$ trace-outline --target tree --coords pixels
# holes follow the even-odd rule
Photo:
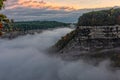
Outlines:
[[[9,24],[10,22],[8,18],[3,14],[0,14],[0,35],[2,35],[3,24],[5,23]],[[0,11],[3,7],[4,9],[4,2],[8,0],[0,0]]]
[[[4,2],[7,0],[0,0],[0,9],[4,8]]]

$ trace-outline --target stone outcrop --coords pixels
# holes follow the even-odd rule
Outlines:
[[[99,32],[93,35],[97,35],[99,33],[105,36],[103,37],[99,37],[99,35],[96,37],[92,37],[90,36],[93,31],[86,27],[87,28],[78,28],[73,31],[70,33],[69,33],[65,36],[60,39],[62,40],[60,40],[52,47],[54,51],[58,55],[59,55],[64,59],[71,60],[82,59],[86,59],[84,60],[88,59],[93,60],[97,61],[95,60],[100,60],[100,61],[105,59],[109,59],[114,62],[114,66],[120,66],[120,52],[119,54],[120,50],[120,39],[118,34],[120,30],[117,27],[118,31],[116,30],[115,26],[109,28],[113,28],[113,31],[112,30],[107,32],[107,30],[104,34],[104,30],[103,28],[103,31]],[[104,26],[105,30],[106,28]],[[110,35],[113,34],[115,35]],[[107,27],[109,27],[108,25]],[[98,29],[100,29],[99,27]],[[112,32],[114,31],[114,33]],[[107,33],[107,37],[106,35]]]

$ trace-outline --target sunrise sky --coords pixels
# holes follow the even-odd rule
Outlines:
[[[51,9],[67,8],[68,8],[68,10],[76,9],[89,8],[95,8],[104,7],[108,7],[119,6],[120,4],[120,0],[9,0],[12,1],[6,4],[12,4],[12,2],[15,3],[7,8],[11,8],[22,7],[27,7],[38,8],[49,7]]]
[[[5,4],[5,9],[2,10],[2,13],[6,14],[9,18],[15,19],[17,21],[22,21],[24,20],[26,21],[33,20],[31,21],[36,20],[50,20],[66,22],[77,22],[77,21],[79,17],[80,16],[84,13],[95,10],[99,10],[98,8],[104,9],[108,9],[109,6],[111,8],[116,6],[120,6],[120,0],[7,0],[7,2]]]
[[[105,7],[116,6],[120,5],[120,0],[45,0],[47,3],[47,1],[51,3],[52,6],[52,2],[53,3],[60,6],[67,6],[71,7],[72,6],[77,9],[86,8],[92,8]]]

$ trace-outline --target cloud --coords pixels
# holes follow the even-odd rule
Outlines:
[[[48,2],[42,1],[26,0],[9,0],[6,2],[6,6],[5,9],[1,11],[3,13],[7,15],[10,19],[14,19],[16,21],[26,21],[41,20],[39,21],[44,20],[49,20],[47,21],[51,20],[49,21],[53,20],[63,22],[73,22],[77,21],[77,20],[76,16],[74,19],[71,15],[73,14],[74,15],[72,12],[76,10],[75,9],[71,7],[63,6],[57,6]]]
[[[101,10],[99,9],[83,9],[77,10],[71,7],[65,6],[59,6],[54,3],[52,3],[45,1],[39,0],[41,1],[36,0],[38,1],[30,0],[9,0],[6,2],[6,6],[5,9],[0,12],[3,13],[7,15],[10,19],[14,19],[16,21],[37,21],[35,20],[43,21],[41,20],[53,21],[66,22],[70,23],[77,22],[79,17],[84,13],[95,10]]]
[[[108,66],[109,65],[109,61],[105,61],[98,65],[99,66],[94,66],[90,64],[84,62],[80,60],[81,61],[74,61],[70,62],[64,61],[58,58],[50,56],[46,54],[45,50],[52,45],[65,34],[70,32],[73,29],[65,28],[60,28],[62,29],[48,30],[47,30],[41,33],[42,34],[28,35],[11,40],[6,40],[0,39],[0,80],[120,80],[119,74],[120,76],[120,71],[118,70],[114,71],[114,69],[112,72]]]
[[[16,21],[32,21],[36,20],[34,21],[38,20],[42,21],[43,20],[47,20],[54,21],[52,20],[63,22],[77,22],[78,19],[80,15],[83,15],[81,14],[87,11],[68,11],[70,12],[63,10],[50,10],[49,8],[49,10],[45,8],[39,9],[28,8],[18,7],[20,8],[8,9],[2,10],[1,12],[7,15],[10,19],[14,19]]]
[[[63,6],[59,6],[55,5],[52,3],[47,2],[43,1],[27,0],[28,1],[22,0],[15,0],[17,1],[13,0],[9,0],[7,3],[7,8],[5,9],[12,9],[20,7],[29,8],[40,9],[44,8],[52,10],[64,10],[68,11],[75,10],[73,7]]]

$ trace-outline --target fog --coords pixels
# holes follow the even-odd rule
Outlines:
[[[108,65],[109,65],[109,61],[105,60],[107,61],[101,62],[98,66],[94,66],[90,64],[84,63],[84,62],[80,60],[78,61],[74,61],[70,62],[64,61],[59,58],[57,58],[49,56],[45,53],[47,48],[48,48],[56,43],[58,39],[62,38],[60,37],[71,31],[73,29],[65,28],[60,28],[62,29],[49,30],[45,31],[40,34],[30,35],[23,36],[12,40],[7,40],[0,39],[0,80],[120,80],[119,74],[120,76],[120,72],[119,70],[112,72],[114,71],[109,70]]]

